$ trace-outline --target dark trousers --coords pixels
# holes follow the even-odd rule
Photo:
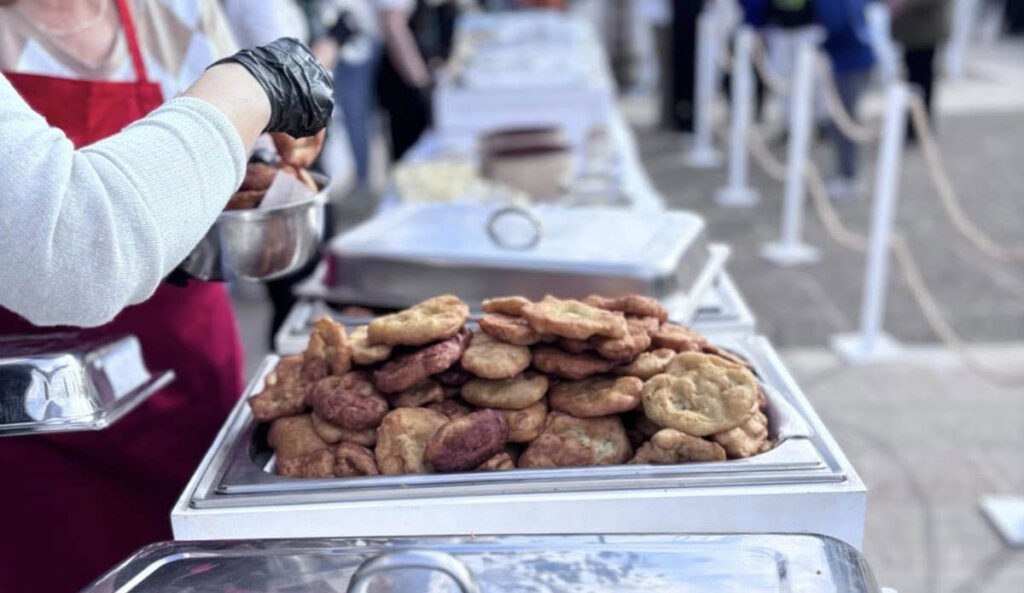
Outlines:
[[[393,65],[389,56],[385,54],[379,70],[377,86],[379,102],[386,114],[389,126],[389,136],[392,160],[397,161],[411,147],[415,144],[422,134],[432,123],[431,105],[427,95],[420,89],[408,85],[401,77]]]
[[[936,51],[936,46],[927,48],[915,49],[907,49],[904,53],[904,60],[907,72],[908,83],[919,88],[929,113],[932,113],[932,103],[934,79],[934,67]]]

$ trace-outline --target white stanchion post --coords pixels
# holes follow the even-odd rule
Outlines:
[[[882,80],[887,84],[894,82],[899,79],[898,53],[891,36],[891,13],[889,7],[883,2],[870,2],[865,8],[865,17],[867,22],[869,41],[876,56]]]
[[[944,57],[946,73],[950,80],[957,81],[962,80],[965,75],[966,52],[970,42],[970,36],[975,27],[975,22],[979,7],[977,0],[955,0],[953,8],[952,29]]]
[[[717,192],[715,200],[718,205],[728,207],[742,207],[756,205],[759,201],[759,196],[756,190],[748,185],[749,162],[746,142],[754,110],[754,97],[753,74],[751,56],[755,32],[750,26],[743,26],[737,34],[734,46],[731,79],[731,105],[728,185]]]
[[[696,64],[695,115],[694,122],[694,142],[685,159],[685,165],[695,168],[711,168],[721,166],[722,154],[714,147],[713,128],[713,112],[718,76],[718,47],[716,15],[711,8],[702,11],[698,19],[697,28],[698,32]]]
[[[789,143],[787,149],[787,166],[781,222],[781,236],[779,241],[765,244],[760,251],[762,257],[779,265],[789,266],[820,261],[820,252],[801,240],[805,202],[805,179],[804,172],[809,154],[814,111],[814,91],[816,44],[808,40],[802,40],[797,50],[794,81],[790,99],[789,128]]]
[[[853,365],[897,358],[903,349],[893,338],[883,332],[883,325],[889,266],[889,248],[895,217],[906,131],[909,91],[906,83],[898,82],[888,86],[874,192],[874,200],[866,262],[859,333],[832,336],[830,342],[834,351],[845,361]]]

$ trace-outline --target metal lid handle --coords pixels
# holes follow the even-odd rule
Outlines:
[[[526,250],[535,247],[540,241],[543,235],[543,225],[540,219],[528,209],[520,206],[512,205],[497,209],[490,215],[487,221],[486,229],[491,240],[500,247],[508,249]],[[497,225],[500,220],[508,215],[517,215],[530,223],[534,231],[533,235],[523,243],[511,243],[501,236],[497,229]]]
[[[479,583],[465,564],[452,555],[442,552],[426,550],[405,550],[384,553],[363,562],[354,573],[347,589],[347,593],[363,593],[372,577],[380,573],[403,569],[423,569],[442,572],[449,576],[459,587],[462,593],[482,593]]]

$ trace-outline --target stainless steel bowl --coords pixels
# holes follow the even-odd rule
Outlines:
[[[324,206],[327,200],[328,179],[321,175],[310,173],[320,190],[314,197],[306,201],[274,209],[256,209],[225,211],[219,215],[216,222],[180,266],[183,271],[200,280],[224,280],[236,278],[258,281],[272,280],[296,271],[311,260],[323,238],[324,226]]]

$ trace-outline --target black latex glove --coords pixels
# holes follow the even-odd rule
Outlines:
[[[231,62],[240,64],[248,70],[266,92],[271,106],[271,118],[264,132],[283,132],[297,138],[314,135],[328,125],[333,109],[333,78],[304,44],[293,38],[281,38],[268,45],[240,51],[232,56],[218,61],[214,65]]]

